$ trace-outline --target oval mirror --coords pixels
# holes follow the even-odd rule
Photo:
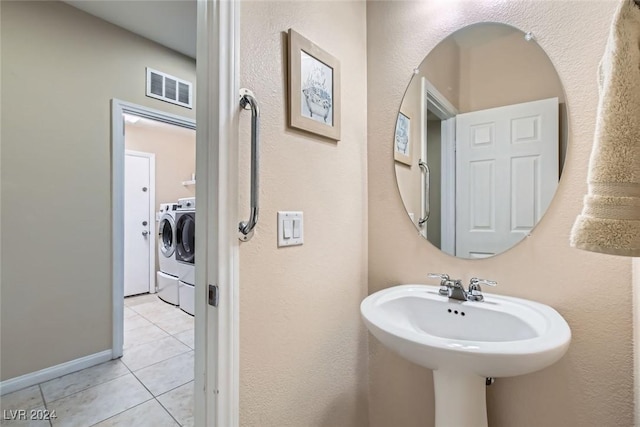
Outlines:
[[[394,160],[397,183],[406,211],[421,235],[444,252],[461,258],[486,258],[508,250],[528,235],[545,213],[556,191],[565,157],[567,128],[565,98],[560,80],[549,58],[536,42],[533,35],[501,23],[479,23],[461,29],[448,36],[431,51],[416,70],[403,99],[396,122],[394,146]]]

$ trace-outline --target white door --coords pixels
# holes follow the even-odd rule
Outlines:
[[[559,137],[558,98],[543,100],[459,114],[456,121],[456,255],[468,258],[483,258],[505,251],[526,236],[540,219],[548,207],[557,187],[559,176]]]
[[[152,186],[154,179],[152,173],[154,160],[154,154],[126,151],[125,157],[124,216],[124,295],[127,296],[150,292],[151,288],[151,278],[153,269],[151,253],[155,243],[153,230],[155,223],[152,219]]]

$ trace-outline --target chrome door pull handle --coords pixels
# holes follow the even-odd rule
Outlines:
[[[421,227],[426,223],[430,216],[430,169],[426,162],[420,160],[418,164],[423,172],[424,186],[424,192],[423,205],[424,217],[419,219],[418,224]]]
[[[147,237],[148,234],[149,236],[149,231],[145,230],[142,231],[142,236]]]

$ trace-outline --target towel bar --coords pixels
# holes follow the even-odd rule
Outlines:
[[[252,110],[251,133],[251,181],[250,204],[250,216],[249,220],[240,222],[238,226],[240,240],[246,242],[250,240],[254,233],[254,229],[258,221],[258,215],[259,209],[258,205],[259,185],[259,121],[260,113],[258,103],[252,92],[248,89],[242,88],[240,91],[240,98],[239,103],[241,108]]]

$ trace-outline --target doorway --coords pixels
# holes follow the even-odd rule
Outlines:
[[[420,197],[428,199],[423,202],[423,217],[428,218],[421,229],[421,234],[444,252],[454,256],[455,250],[455,211],[456,159],[456,117],[459,113],[456,107],[424,77],[422,77],[422,130],[421,159],[429,165],[428,179],[424,182]],[[424,206],[429,206],[426,213]]]
[[[158,269],[155,255],[158,251],[155,244],[158,227],[160,203],[177,203],[179,198],[193,196],[195,192],[195,126],[194,120],[114,99],[112,100],[113,156],[113,275],[114,279],[113,300],[113,358],[122,357],[124,344],[125,290],[125,266],[132,263],[126,260],[126,240],[125,235],[128,231],[125,221],[125,209],[130,210],[125,204],[125,179],[125,149],[135,149],[139,152],[157,151],[154,156],[159,170],[153,173],[158,177],[148,182],[155,181],[153,188],[149,187],[144,191],[145,184],[137,183],[139,192],[151,195],[149,202],[150,215],[147,226],[143,226],[145,219],[137,219],[132,222],[131,237],[134,238],[146,231],[154,235],[144,249],[151,259],[148,277],[149,286],[138,293],[154,293],[156,288],[156,273]],[[190,161],[177,161],[171,147],[176,144],[186,144],[191,137]],[[160,135],[172,133],[175,141],[176,135],[183,135],[182,141],[171,143],[171,137],[163,141]],[[182,152],[189,151],[181,147],[173,147],[175,151]],[[136,230],[141,227],[147,227],[143,230]]]

